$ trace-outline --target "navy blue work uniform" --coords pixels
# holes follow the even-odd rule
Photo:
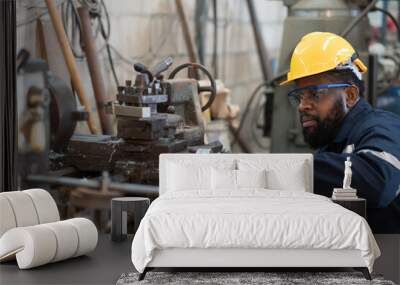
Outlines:
[[[344,173],[344,162],[349,155],[352,162],[352,178],[351,187],[357,189],[358,196],[367,199],[367,219],[374,233],[400,233],[400,117],[392,113],[372,108],[364,99],[360,98],[354,107],[348,112],[336,137],[333,142],[317,150],[314,156],[314,193],[330,197],[334,187],[341,188],[343,183]]]

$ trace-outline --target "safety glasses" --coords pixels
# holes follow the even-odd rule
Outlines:
[[[330,94],[329,93],[329,89],[349,87],[354,86],[350,84],[327,84],[325,85],[321,85],[309,86],[301,88],[295,89],[288,94],[290,103],[296,107],[300,104],[301,100],[305,100],[317,103],[320,99],[322,95]]]

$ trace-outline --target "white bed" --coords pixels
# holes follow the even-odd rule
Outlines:
[[[332,202],[328,198],[312,194],[312,154],[222,154],[202,155],[180,154],[162,154],[160,158],[160,197],[153,202],[142,221],[132,243],[132,262],[143,278],[147,270],[156,267],[337,267],[348,267],[361,268],[367,279],[372,269],[374,261],[381,253],[367,223],[362,217]],[[259,186],[264,176],[266,181],[265,187],[254,187]],[[229,177],[234,177],[234,187],[230,184]],[[194,176],[190,176],[190,171],[197,171]]]

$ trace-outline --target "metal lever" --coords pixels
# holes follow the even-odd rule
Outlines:
[[[148,75],[150,83],[151,82],[153,81],[153,77],[154,77],[152,72],[149,71],[146,66],[140,63],[135,63],[133,66],[135,71],[137,71],[139,73],[143,73]]]
[[[152,68],[151,73],[155,76],[153,77],[158,77],[161,73],[165,71],[173,64],[173,60],[172,57],[167,57],[167,58],[163,60],[163,61],[159,63],[154,67]]]

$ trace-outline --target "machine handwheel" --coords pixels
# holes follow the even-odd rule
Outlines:
[[[170,75],[168,79],[174,79],[177,73],[186,68],[198,69],[204,72],[208,78],[210,82],[210,86],[206,86],[200,87],[198,83],[198,92],[207,92],[205,91],[211,92],[211,96],[207,102],[201,109],[202,112],[206,111],[212,104],[216,96],[216,84],[214,79],[208,70],[203,65],[196,63],[186,63],[181,65],[180,65],[173,70]]]

